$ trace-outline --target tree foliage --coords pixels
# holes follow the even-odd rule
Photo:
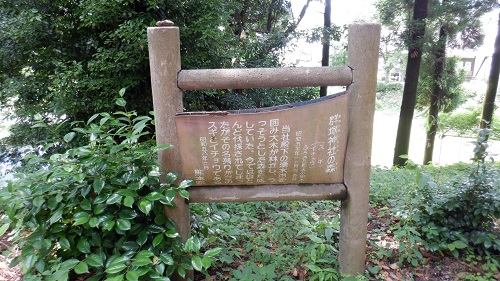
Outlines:
[[[485,13],[491,10],[498,2],[489,0],[479,1],[456,1],[444,0],[433,5],[435,30],[439,29],[438,35],[430,34],[431,39],[429,48],[433,56],[432,64],[434,65],[432,81],[432,91],[430,92],[428,117],[427,126],[427,135],[424,152],[424,164],[431,162],[433,158],[433,154],[435,138],[438,128],[439,118],[439,114],[451,101],[445,78],[445,71],[448,60],[446,56],[448,46],[450,47],[472,49],[482,44],[484,36],[480,28],[480,17]]]
[[[442,112],[448,113],[453,111],[466,101],[470,96],[463,86],[463,84],[466,80],[466,74],[464,70],[459,67],[460,59],[455,57],[449,57],[446,61],[441,79],[439,82],[440,86],[443,90],[442,99],[438,102],[439,110]],[[430,103],[430,96],[432,91],[434,81],[432,74],[434,57],[430,55],[425,55],[423,58],[422,73],[419,79],[417,101],[416,107],[418,110],[425,111]]]
[[[2,0],[0,6],[0,41],[2,45],[0,53],[0,106],[11,108],[9,118],[17,120],[11,130],[11,134],[3,143],[16,146],[33,145],[46,137],[45,132],[33,132],[30,128],[37,118],[42,118],[51,126],[56,126],[65,121],[84,120],[96,112],[115,110],[114,100],[118,89],[127,88],[125,99],[140,114],[146,114],[152,107],[147,46],[146,27],[155,26],[157,20],[170,19],[180,28],[182,68],[213,68],[275,66],[280,64],[279,53],[294,33],[299,21],[292,17],[290,1],[282,0],[250,1],[197,0],[193,1],[127,0],[92,0],[82,1],[60,0]],[[185,107],[189,110],[199,110],[265,106],[278,102],[291,102],[316,96],[314,91],[283,92],[276,100],[270,98],[262,99],[269,91],[260,90],[253,93],[249,91],[232,91],[185,93]],[[66,124],[59,128],[63,131],[70,130]]]

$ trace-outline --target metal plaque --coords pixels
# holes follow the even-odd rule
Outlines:
[[[175,118],[184,178],[195,180],[198,186],[288,184],[315,183],[343,183],[343,168],[347,139],[349,94],[345,92],[307,102],[260,109],[236,111],[179,113]]]

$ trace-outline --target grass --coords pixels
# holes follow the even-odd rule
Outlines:
[[[194,229],[206,235],[209,247],[220,247],[224,249],[217,263],[208,276],[198,276],[198,280],[302,280],[344,280],[338,273],[338,265],[339,201],[312,201],[310,202],[268,202],[201,204],[191,205],[195,213]],[[459,163],[454,165],[442,167],[417,167],[401,169],[373,167],[371,178],[370,209],[368,230],[369,234],[367,245],[367,269],[364,275],[351,280],[387,280],[391,278],[395,280],[442,280],[445,273],[458,279],[449,280],[494,280],[499,277],[496,271],[500,268],[498,252],[477,253],[471,248],[459,249],[457,258],[449,251],[432,252],[425,248],[421,229],[415,226],[406,216],[414,206],[413,202],[418,183],[417,176],[422,170],[429,174],[436,185],[445,188],[452,182],[467,180],[470,164]],[[468,267],[463,264],[470,264],[467,260],[476,262],[476,266]],[[438,272],[442,275],[431,277]]]

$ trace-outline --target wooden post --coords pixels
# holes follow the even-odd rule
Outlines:
[[[350,25],[348,36],[348,63],[353,69],[354,76],[351,88],[351,103],[350,107],[348,140],[344,170],[344,180],[348,193],[347,198],[341,202],[341,215],[340,246],[339,253],[340,273],[352,275],[363,274],[365,269],[366,242],[367,228],[367,216],[368,212],[371,158],[371,148],[377,74],[378,56],[380,37],[380,26],[375,24]]]
[[[181,70],[179,27],[169,26],[167,27],[151,27],[147,29],[151,79],[155,117],[155,124],[158,145],[168,144],[172,144],[173,148],[165,150],[159,152],[159,161],[162,165],[161,168],[163,172],[178,172],[179,179],[183,179],[182,170],[178,146],[177,133],[174,118],[175,114],[183,111],[182,96],[182,90],[177,87],[177,73]],[[170,218],[177,224],[179,234],[185,242],[190,235],[190,215],[188,203],[178,195],[174,200],[177,208],[166,208],[165,213]],[[193,279],[193,273],[189,272],[186,277]],[[176,276],[173,280],[184,280],[186,279]]]
[[[178,75],[178,87],[184,90],[223,89],[265,88],[300,87],[316,86],[349,85],[352,83],[352,71],[348,66],[338,67],[300,67],[278,68],[255,68],[233,69],[212,69],[182,70]]]

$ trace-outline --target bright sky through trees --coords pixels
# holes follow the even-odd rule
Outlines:
[[[332,24],[339,25],[348,24],[362,19],[366,21],[373,17],[375,11],[374,0],[352,0],[348,1],[336,0],[332,0]],[[303,20],[302,28],[317,27],[322,25],[324,7],[324,3],[317,1],[311,1],[306,15]],[[291,0],[294,14],[298,15],[307,0]]]
[[[376,0],[352,0],[348,1],[336,0],[332,0],[332,24],[339,25],[345,25],[359,21],[372,22],[378,22],[375,15],[376,11],[375,5]],[[483,28],[486,36],[483,45],[474,51],[474,56],[479,57],[492,56],[493,48],[497,27],[498,16],[499,10],[495,10],[483,16],[482,20],[483,24]],[[323,22],[324,5],[322,1],[311,1],[309,7],[305,16],[300,24],[299,29],[307,29],[322,26]],[[302,51],[301,57],[307,55],[306,64],[313,64],[317,60],[321,60],[320,53],[320,43],[315,43],[312,47],[308,47],[309,52]],[[293,13],[297,16],[307,1],[308,0],[291,0]],[[463,51],[455,50],[452,53],[459,56],[463,55],[467,56],[470,55],[470,50]],[[489,68],[489,65],[483,65],[485,68]],[[489,72],[485,69],[485,74]]]

